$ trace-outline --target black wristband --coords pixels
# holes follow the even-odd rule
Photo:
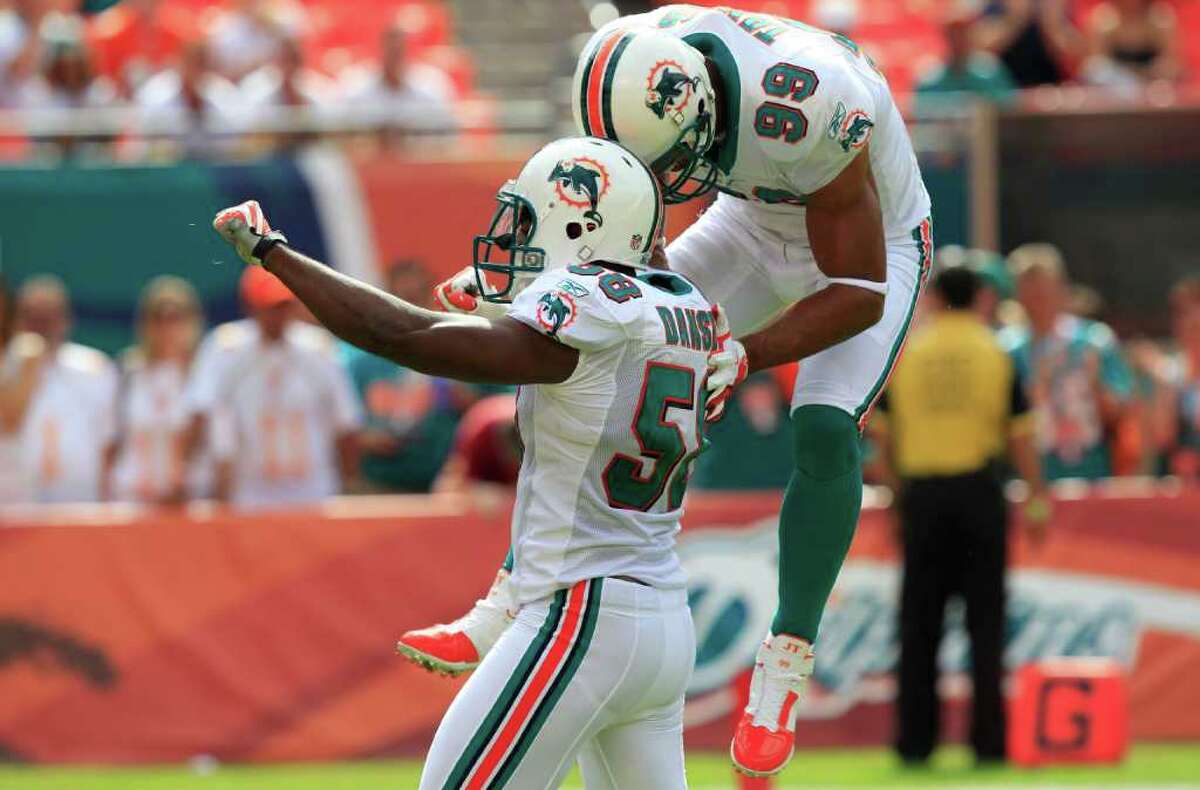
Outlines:
[[[280,231],[271,231],[257,242],[252,252],[253,257],[259,261],[263,261],[268,253],[278,244],[287,244],[287,239]]]

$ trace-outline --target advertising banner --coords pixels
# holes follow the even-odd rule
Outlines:
[[[0,758],[38,762],[170,762],[207,754],[228,761],[312,760],[422,754],[460,682],[430,675],[394,657],[391,643],[402,631],[458,617],[486,588],[506,550],[508,502],[475,503],[439,496],[341,500],[320,511],[250,516],[204,511],[143,513],[121,509],[44,511],[5,515],[0,547]],[[1038,551],[1015,544],[1016,567],[1010,581],[1009,666],[1051,656],[1110,656],[1129,670],[1132,734],[1137,739],[1200,739],[1200,528],[1200,494],[1154,498],[1088,498],[1061,503],[1054,536]],[[695,495],[680,539],[698,635],[697,663],[687,711],[690,748],[725,748],[734,704],[730,685],[747,667],[775,609],[776,495]],[[799,740],[807,746],[883,743],[890,740],[898,569],[888,514],[867,510],[822,629],[813,693],[802,709]],[[954,612],[941,655],[950,734],[960,733],[968,652]]]

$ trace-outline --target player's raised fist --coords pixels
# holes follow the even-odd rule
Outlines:
[[[235,248],[242,260],[251,265],[261,265],[263,257],[275,243],[286,243],[286,238],[281,232],[272,230],[264,213],[257,201],[251,200],[218,212],[213,222],[213,226],[217,233]]]
[[[491,303],[481,298],[474,268],[469,265],[450,278],[437,285],[434,290],[437,303],[447,312],[476,315],[491,319],[502,317],[506,308],[502,305]]]
[[[723,417],[727,401],[736,386],[740,384],[748,375],[748,361],[744,347],[739,341],[733,339],[724,310],[718,305],[713,305],[712,312],[714,321],[715,345],[708,359],[708,373],[706,384],[709,393],[706,405],[705,421],[711,423],[717,422]]]

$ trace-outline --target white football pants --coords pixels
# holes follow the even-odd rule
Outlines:
[[[685,590],[664,591],[616,578],[583,581],[524,607],[454,700],[436,732],[421,778],[420,790],[542,790],[558,788],[577,759],[588,790],[680,790],[686,787],[682,739],[684,695],[694,663],[694,632]]]

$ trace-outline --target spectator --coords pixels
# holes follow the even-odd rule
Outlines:
[[[992,54],[976,47],[971,36],[971,28],[978,14],[961,12],[950,15],[942,25],[948,52],[945,61],[919,79],[915,89],[918,111],[935,113],[962,107],[965,99],[972,97],[996,104],[1008,104],[1015,96],[1015,85],[1004,64]]]
[[[40,382],[45,360],[45,344],[40,336],[28,333],[16,334],[13,329],[15,314],[12,294],[4,279],[0,275],[0,505],[31,501],[32,497],[32,481],[22,460],[21,427],[33,395]]]
[[[727,405],[725,417],[708,431],[711,447],[695,460],[690,483],[698,489],[729,490],[781,489],[787,485],[792,469],[792,433],[789,426],[790,392],[769,371],[753,374],[735,392]]]
[[[118,85],[123,95],[131,96],[151,77],[176,62],[185,43],[193,34],[194,26],[187,11],[160,0],[125,0],[96,17],[92,25],[92,42],[95,50],[98,70]]]
[[[166,132],[176,136],[169,145],[179,147],[181,154],[188,158],[207,158],[226,150],[233,144],[232,132],[235,128],[235,115],[239,102],[239,92],[233,84],[212,70],[206,45],[201,39],[186,44],[180,54],[176,67],[159,73],[148,80],[137,94],[136,100],[142,113],[143,131],[151,136]]]
[[[13,0],[0,6],[0,107],[12,107],[20,104],[20,92],[26,81],[35,74],[41,62],[41,39],[38,31],[48,8],[47,0]]]
[[[200,306],[194,290],[187,282],[175,277],[163,276],[150,281],[140,296],[137,324],[138,346],[125,355],[118,407],[118,448],[115,460],[112,488],[115,500],[166,503],[207,496],[209,481],[203,479],[210,470],[204,463],[184,464],[178,437],[185,427],[186,415],[183,393],[192,357],[199,339],[202,320]]]
[[[304,7],[287,0],[234,0],[229,8],[220,14],[212,25],[208,40],[216,69],[230,80],[239,81],[247,75],[279,59],[286,39],[294,39],[305,32]]]
[[[1095,84],[1115,86],[1134,86],[1155,80],[1176,80],[1181,72],[1175,14],[1169,3],[1153,0],[1110,0],[1096,7],[1090,17],[1087,31],[1089,57],[1084,70],[1087,80]]]
[[[1165,417],[1162,436],[1168,469],[1174,474],[1194,482],[1200,482],[1200,278],[1194,276],[1177,283],[1171,294],[1173,333],[1177,349],[1171,379],[1169,406],[1161,412]]]
[[[42,42],[42,68],[20,88],[20,105],[27,108],[92,109],[110,107],[117,101],[117,92],[112,82],[95,74],[92,55],[84,36],[85,31],[82,20],[78,17],[55,13],[44,18],[40,26]]]
[[[1063,82],[1068,74],[1068,67],[1081,55],[1083,48],[1082,38],[1070,19],[1066,0],[991,0],[986,5],[983,18],[977,23],[974,32],[981,47],[999,57],[1018,86],[1029,87]]]
[[[116,367],[101,351],[68,342],[72,322],[66,288],[58,278],[47,275],[28,279],[20,289],[17,301],[17,329],[39,335],[45,344],[46,363],[21,425],[21,444],[26,473],[31,476],[33,499],[39,502],[93,502],[107,499],[112,444],[115,436]]]
[[[467,411],[458,427],[454,442],[454,450],[437,482],[438,491],[459,491],[481,484],[508,487],[515,486],[522,463],[523,448],[516,422],[516,396],[512,394],[500,394],[483,398]]]
[[[441,472],[452,447],[463,409],[477,396],[466,385],[427,376],[347,344],[343,349],[343,361],[367,416],[361,442],[362,453],[359,490],[370,492],[393,491],[428,492]],[[414,304],[426,303],[433,288],[426,271],[418,262],[400,261],[390,268],[385,286],[390,292]]]
[[[1037,411],[1038,433],[1044,472],[1048,479],[1075,478],[1096,479],[1112,475],[1112,460],[1108,439],[1110,429],[1122,419],[1132,400],[1132,377],[1111,329],[1104,324],[1072,316],[1067,310],[1067,283],[1061,253],[1050,244],[1027,244],[1013,251],[1008,259],[1015,278],[1018,298],[1028,318],[1028,326],[1009,327],[1001,333],[1002,342],[1013,356],[1021,379]]]
[[[455,126],[453,105],[454,89],[448,77],[437,68],[423,64],[414,64],[409,61],[406,32],[398,25],[392,25],[382,34],[382,60],[375,69],[351,68],[343,78],[343,92],[347,105],[355,112],[355,117],[383,130],[400,130],[416,121],[424,127],[448,129]]]
[[[238,506],[258,508],[313,504],[338,493],[356,468],[356,437],[360,416],[348,378],[338,364],[332,337],[323,332],[317,345],[288,330],[296,310],[296,299],[279,280],[260,267],[247,267],[239,286],[243,303],[258,329],[256,342],[242,344],[226,355],[218,367],[212,421],[212,445],[217,464],[217,495]]]
[[[305,67],[301,42],[295,38],[281,39],[280,54],[276,61],[261,68],[246,77],[241,84],[242,101],[254,111],[258,124],[281,129],[278,134],[273,135],[278,144],[288,146],[299,145],[316,139],[313,134],[305,131],[291,131],[298,110],[305,109],[305,120],[318,120],[321,112],[329,109],[336,96],[335,84],[319,72]]]
[[[84,38],[83,21],[78,17],[56,13],[45,16],[39,28],[42,41],[42,69],[27,81],[19,90],[20,107],[33,110],[100,110],[113,107],[119,97],[112,81],[95,75],[90,51]],[[64,154],[74,154],[84,144],[105,144],[115,137],[115,132],[82,134],[60,125],[62,120],[74,120],[51,118],[48,128],[32,124],[28,129],[30,138],[51,142]]]
[[[209,332],[202,341],[194,357],[183,397],[187,423],[181,442],[184,459],[190,464],[212,456],[211,417],[218,405],[218,387],[228,365],[252,352],[262,340],[259,324],[252,318],[245,318],[219,325]],[[324,329],[302,321],[289,321],[285,331],[288,344],[317,349],[328,348],[331,343],[330,337]]]
[[[899,362],[873,427],[884,434],[885,453],[901,519],[904,571],[901,594],[896,748],[903,762],[922,765],[929,759],[938,739],[937,659],[948,597],[963,596],[971,648],[973,706],[970,739],[978,763],[1001,762],[1006,756],[1004,700],[1002,695],[1007,539],[1007,504],[995,463],[1007,450],[1032,492],[1026,514],[1031,539],[1041,541],[1049,513],[1035,447],[1031,439],[1030,410],[1012,363],[972,304],[979,287],[979,277],[966,266],[943,270],[932,282],[933,313],[925,326],[913,335],[906,354]]]

